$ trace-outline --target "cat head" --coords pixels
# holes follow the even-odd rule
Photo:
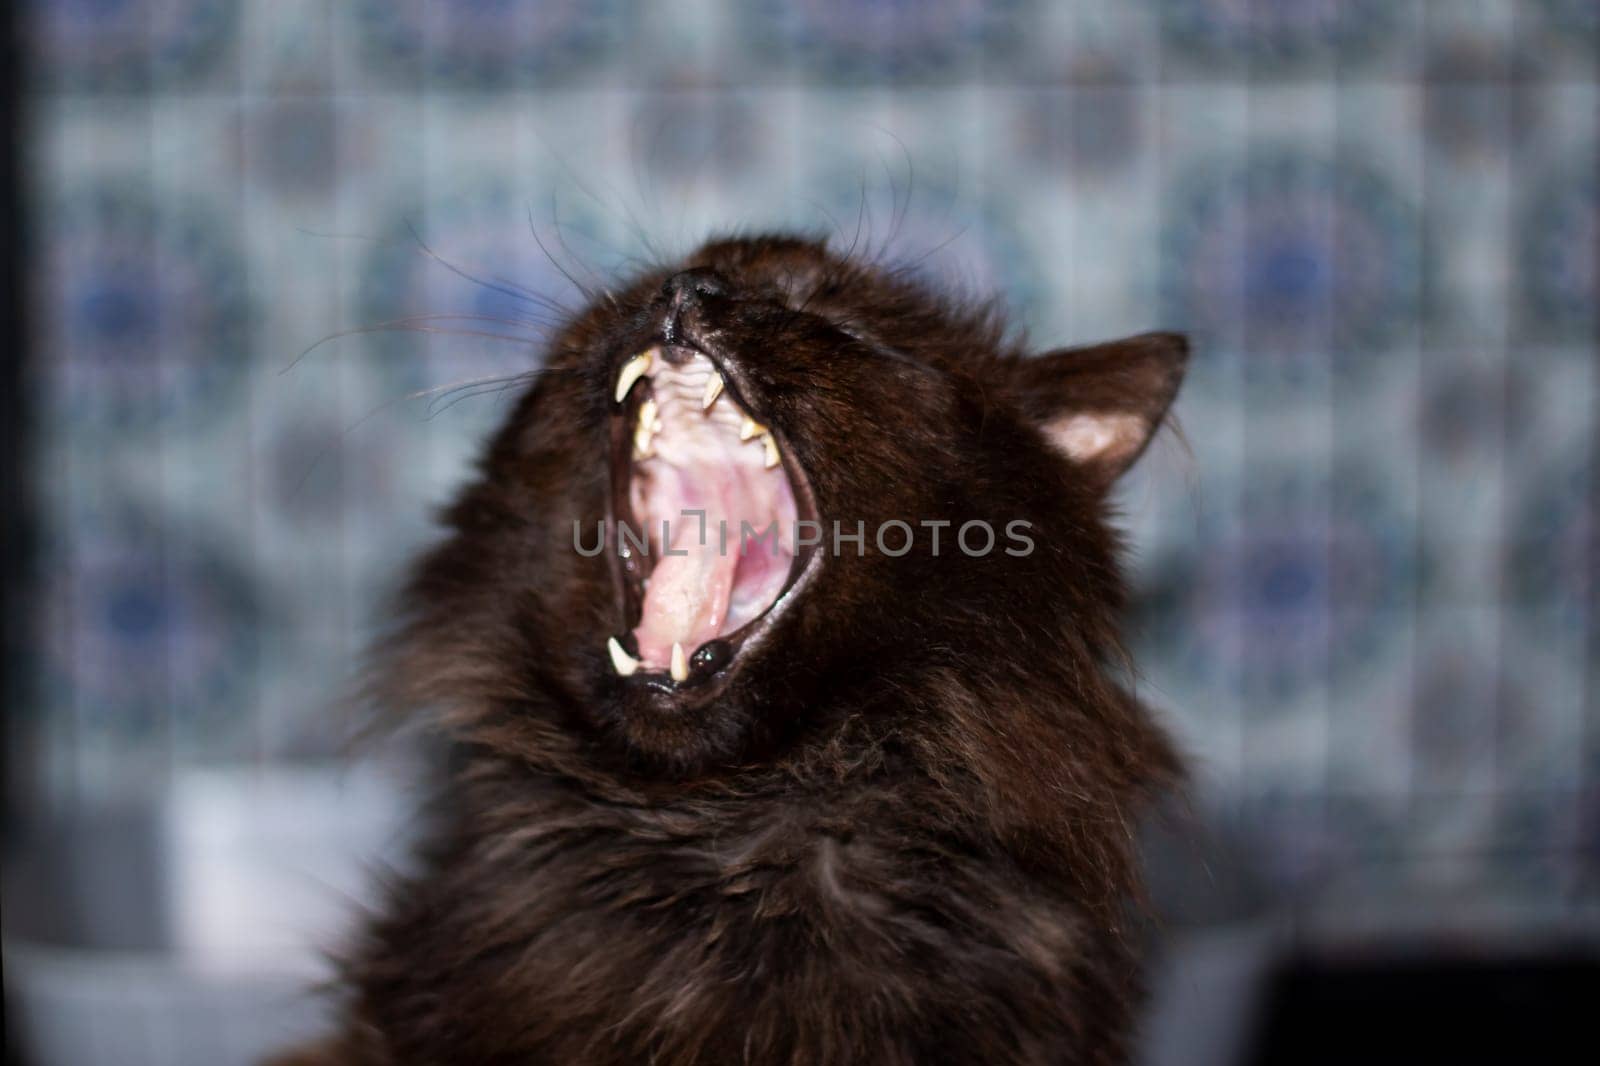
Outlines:
[[[1047,700],[1093,700],[1104,661],[1114,653],[1121,592],[1105,497],[1161,424],[1183,373],[1187,345],[1175,334],[1151,334],[1092,347],[1029,356],[1011,343],[993,310],[960,306],[891,269],[838,256],[814,240],[770,237],[717,241],[594,302],[554,339],[540,375],[485,451],[476,478],[446,512],[447,538],[423,560],[407,592],[408,622],[388,667],[396,690],[437,707],[471,740],[521,757],[623,767],[631,774],[681,776],[777,758],[855,719],[915,715],[916,694],[934,677],[977,700],[985,691],[1032,690]]]

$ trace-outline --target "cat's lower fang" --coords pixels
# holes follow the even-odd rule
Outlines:
[[[627,677],[636,672],[640,662],[627,653],[615,637],[610,637],[607,643],[608,654],[615,670],[620,676]]]

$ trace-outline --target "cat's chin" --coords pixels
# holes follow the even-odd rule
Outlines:
[[[611,484],[608,530],[623,632],[611,635],[606,643],[611,668],[623,683],[649,690],[655,698],[694,703],[716,694],[791,607],[821,562],[820,527],[809,480],[779,432],[756,419],[736,360],[684,343],[659,343],[627,359],[614,373],[610,440]]]

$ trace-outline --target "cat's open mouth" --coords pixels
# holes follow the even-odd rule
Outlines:
[[[611,536],[626,632],[608,640],[609,659],[618,675],[673,689],[697,685],[727,669],[786,607],[815,550],[798,542],[804,524],[817,520],[809,482],[775,430],[757,421],[741,398],[737,367],[682,344],[661,344],[631,358],[620,367],[614,380],[611,437]]]

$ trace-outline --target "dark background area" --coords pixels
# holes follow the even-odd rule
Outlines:
[[[0,346],[7,355],[0,361],[0,434],[0,500],[6,501],[0,519],[0,556],[5,594],[0,612],[0,695],[10,710],[28,698],[21,681],[26,614],[22,607],[29,557],[27,443],[29,407],[25,400],[24,356],[27,340],[26,304],[23,285],[27,256],[21,143],[26,131],[23,122],[23,71],[19,19],[10,7],[0,18],[0,49],[5,58],[0,78],[0,126],[6,147],[0,162],[0,299]],[[9,754],[14,731],[8,729],[0,740],[0,773],[4,773],[4,810],[9,813],[20,768]]]

